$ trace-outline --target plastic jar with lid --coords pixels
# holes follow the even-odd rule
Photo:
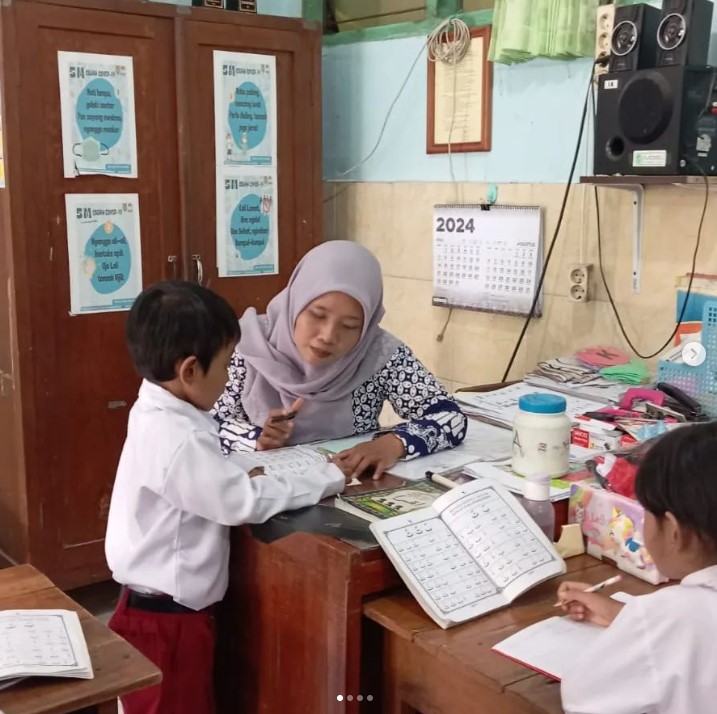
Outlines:
[[[519,400],[519,411],[514,420],[512,469],[516,473],[523,476],[541,473],[554,477],[560,477],[569,471],[569,453],[571,422],[566,413],[566,400],[562,396],[542,393],[534,393],[522,396]]]

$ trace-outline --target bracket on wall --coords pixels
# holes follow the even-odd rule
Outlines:
[[[633,294],[639,294],[641,277],[642,259],[643,224],[644,210],[644,186],[640,184],[611,184],[612,188],[629,191],[632,195],[633,213],[632,265],[631,280]]]
[[[642,253],[644,205],[644,189],[649,186],[673,186],[691,189],[704,188],[705,177],[701,176],[682,175],[676,176],[668,176],[657,175],[653,176],[582,176],[579,183],[593,185],[597,187],[613,188],[630,191],[633,195],[633,229],[632,292],[637,295],[640,291],[640,283],[642,264]],[[717,189],[717,177],[707,177],[708,185],[711,191]]]

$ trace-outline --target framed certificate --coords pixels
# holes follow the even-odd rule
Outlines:
[[[427,154],[448,153],[457,153],[491,151],[492,101],[492,64],[488,61],[491,27],[471,28],[471,41],[469,50],[462,60],[456,64],[428,60],[427,115],[427,149]]]

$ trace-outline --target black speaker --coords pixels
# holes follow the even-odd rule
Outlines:
[[[630,71],[654,66],[656,50],[656,35],[660,20],[660,10],[644,3],[632,5],[616,7],[613,29],[611,39],[609,67],[609,72]]]
[[[690,66],[703,66],[707,64],[713,11],[713,4],[711,0],[663,0],[661,19],[657,33],[657,66],[685,65]]]
[[[599,80],[594,149],[594,175],[661,175],[698,174],[717,175],[717,117],[716,70],[709,68],[695,68],[672,66],[642,70],[631,73],[613,73],[600,76]]]

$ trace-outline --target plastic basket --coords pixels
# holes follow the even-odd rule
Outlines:
[[[699,402],[708,416],[717,418],[717,301],[710,301],[705,303],[703,310],[702,327],[702,343],[706,352],[706,358],[702,365],[694,367],[683,364],[677,364],[666,361],[660,361],[658,365],[658,381],[674,385]]]

